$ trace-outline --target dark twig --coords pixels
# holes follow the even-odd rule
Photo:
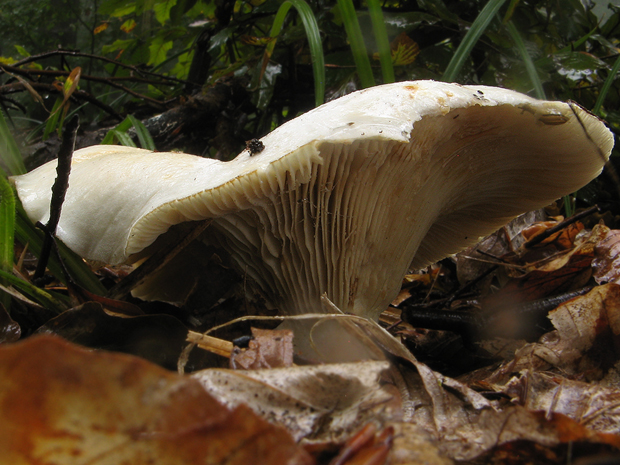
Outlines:
[[[507,306],[501,310],[489,314],[489,309],[485,310],[484,303],[482,310],[473,312],[469,311],[442,310],[437,308],[420,308],[419,306],[403,304],[401,318],[414,327],[450,331],[461,334],[467,341],[473,341],[496,337],[526,338],[531,339],[539,336],[541,331],[546,330],[549,322],[547,318],[548,312],[556,308],[564,302],[589,292],[593,287],[585,287],[579,290],[537,300],[521,303],[515,306]],[[506,315],[511,315],[509,326],[503,325]]]
[[[72,98],[81,99],[93,104],[120,121],[124,118],[111,107],[101,102],[86,91],[79,90],[75,90],[72,95]],[[0,86],[0,95],[15,93],[25,91],[26,87],[21,83],[17,82],[10,84]],[[36,90],[42,90],[54,93],[61,93],[62,91],[58,89],[51,84],[33,82],[29,82],[30,86]]]
[[[66,123],[58,156],[57,176],[54,184],[52,188],[52,195],[50,203],[50,217],[46,226],[43,228],[45,235],[40,257],[33,279],[35,282],[44,276],[53,243],[53,240],[60,217],[62,206],[69,183],[69,176],[71,168],[71,160],[74,149],[77,132],[79,125],[79,118],[76,114]]]
[[[106,78],[95,76],[81,75],[80,79],[86,81],[91,81],[105,84],[123,91],[133,96],[144,100],[158,106],[165,106],[165,103],[136,92],[125,86],[114,81],[121,81],[139,82],[153,84],[159,84],[164,85],[164,83],[155,82],[138,77]],[[30,77],[31,75],[50,76],[54,77],[59,76],[67,76],[71,73],[69,71],[47,70],[29,70],[1,64],[0,69],[15,74]]]
[[[547,229],[541,233],[535,236],[530,240],[524,244],[524,248],[530,248],[540,243],[552,235],[568,226],[569,225],[596,212],[600,212],[598,205],[595,205],[562,221],[556,225],[552,227]]]
[[[210,225],[210,219],[199,223],[192,229],[180,240],[158,250],[141,265],[135,270],[108,291],[106,297],[113,299],[121,299],[126,295],[134,288],[143,282],[147,276],[159,270],[201,234]]]
[[[53,56],[69,56],[89,58],[95,59],[116,65],[123,68],[132,70],[134,72],[139,75],[144,75],[155,76],[160,78],[166,80],[183,84],[187,84],[187,81],[172,77],[166,76],[148,71],[135,66],[130,65],[98,55],[90,54],[72,50],[54,50],[52,51],[30,56],[20,61],[13,64],[14,67],[18,67],[33,62]]]

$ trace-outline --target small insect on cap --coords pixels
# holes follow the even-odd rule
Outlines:
[[[389,84],[359,91],[328,103],[286,123],[261,139],[264,149],[255,157],[249,148],[229,163],[176,153],[152,153],[144,150],[108,146],[92,147],[76,152],[58,235],[70,247],[87,258],[110,263],[126,262],[135,254],[152,252],[157,237],[175,232],[173,226],[187,221],[214,220],[200,240],[220,248],[272,306],[290,314],[322,311],[321,297],[324,293],[340,310],[375,319],[395,296],[409,267],[419,268],[470,245],[524,211],[539,208],[561,196],[579,189],[599,174],[613,147],[613,136],[600,120],[575,104],[541,101],[506,89],[422,81]],[[55,176],[55,161],[13,180],[30,219],[45,222],[49,214],[50,189]],[[164,271],[136,291],[141,297],[183,301],[162,283],[168,282]],[[188,266],[176,266],[172,273],[196,272],[196,250],[187,253]]]
[[[250,155],[254,155],[259,153],[263,151],[265,147],[263,143],[260,140],[256,139],[252,139],[248,141],[246,141],[246,149],[249,151]]]

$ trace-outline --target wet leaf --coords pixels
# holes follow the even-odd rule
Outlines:
[[[100,33],[106,30],[109,26],[109,22],[103,22],[103,23],[96,27],[93,31],[93,32],[95,35]]]
[[[0,302],[0,344],[8,342],[14,342],[20,339],[21,333],[21,329],[18,323],[17,323],[12,319],[4,306]]]
[[[230,360],[231,369],[250,369],[275,368],[292,366],[293,362],[293,332],[290,330],[264,330],[252,328],[253,339],[249,343],[249,347],[246,349],[235,348],[232,353]]]
[[[365,362],[244,371],[219,369],[203,370],[192,375],[218,400],[231,408],[245,403],[255,412],[271,422],[285,426],[297,440],[304,438],[313,442],[330,441],[340,441],[350,436],[369,421],[380,421],[395,420],[401,417],[400,395],[394,385],[389,380],[389,362]]]
[[[546,373],[527,371],[523,376],[513,379],[506,387],[505,392],[513,397],[513,402],[517,402],[530,410],[536,410],[544,412],[548,415],[552,413],[560,413],[574,420],[579,424],[601,433],[610,433],[617,434],[620,430],[620,390],[599,386],[595,384],[572,380]]]
[[[408,65],[414,62],[420,51],[418,44],[403,32],[394,39],[390,44],[392,59],[394,65],[399,66]]]
[[[522,276],[514,278],[502,289],[485,301],[488,308],[516,304],[521,302],[534,300],[567,292],[585,285],[591,275],[591,264],[594,257],[594,250],[597,245],[606,235],[608,230],[605,226],[597,225],[590,234],[582,238],[580,242],[571,250],[540,262],[533,263],[529,267],[530,271]]]
[[[555,245],[558,250],[564,250],[569,249],[574,246],[574,242],[577,235],[584,227],[581,221],[568,225],[563,229],[552,234],[537,245],[539,247],[551,244]],[[539,222],[523,230],[522,233],[526,241],[530,241],[547,230],[557,225],[563,218],[560,217],[559,219],[552,221]]]
[[[599,380],[611,368],[615,365],[620,357],[620,286],[612,284],[597,287],[585,295],[566,302],[550,313],[549,317],[556,330],[544,335],[538,342],[525,345],[516,351],[514,359],[505,362],[491,374],[485,377],[483,384],[499,391],[518,373],[556,370],[559,376],[579,376],[583,380]]]
[[[596,247],[595,252],[596,257],[592,264],[594,271],[594,278],[598,284],[605,282],[620,284],[620,230],[611,230],[599,243]]]
[[[15,464],[113,464],[126,463],[189,464],[311,464],[312,460],[304,450],[297,446],[285,431],[258,418],[247,408],[242,406],[229,410],[213,399],[195,380],[173,374],[140,359],[120,354],[85,351],[56,338],[43,336],[0,348],[0,442],[3,462]]]
[[[276,40],[275,38],[271,37],[260,37],[247,35],[243,35],[240,39],[244,44],[255,46],[259,46],[264,47]]]
[[[135,20],[131,19],[127,19],[120,27],[120,29],[125,32],[128,33],[132,32],[134,28],[135,28],[137,24]]]

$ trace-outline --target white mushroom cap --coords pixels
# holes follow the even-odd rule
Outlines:
[[[272,304],[290,314],[321,311],[320,296],[324,293],[343,311],[375,318],[394,297],[409,266],[418,268],[467,247],[520,213],[543,206],[561,196],[577,190],[599,174],[613,147],[613,136],[600,120],[575,104],[539,101],[510,90],[423,81],[390,84],[359,91],[328,103],[285,124],[261,139],[266,149],[253,156],[246,150],[230,163],[177,153],[157,153],[125,147],[93,146],[76,152],[57,235],[71,248],[86,258],[109,263],[124,263],[176,224],[192,220],[215,219],[202,239],[226,250],[239,270],[252,280]],[[46,222],[56,163],[52,162],[13,180],[31,220]]]

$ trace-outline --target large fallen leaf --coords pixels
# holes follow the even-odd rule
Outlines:
[[[203,370],[192,374],[212,395],[231,408],[244,404],[249,405],[254,411],[270,421],[286,426],[297,440],[304,439],[315,441],[341,441],[354,433],[369,421],[395,421],[402,417],[399,390],[389,382],[389,362],[369,361],[364,362],[243,371],[220,369]]]
[[[55,337],[41,336],[0,348],[0,447],[2,463],[15,465],[26,464],[144,464],[148,463],[167,464],[308,464],[313,462],[305,451],[298,447],[286,431],[259,418],[243,405],[230,410],[216,401],[193,379],[176,375],[138,358],[121,354],[86,351]]]

